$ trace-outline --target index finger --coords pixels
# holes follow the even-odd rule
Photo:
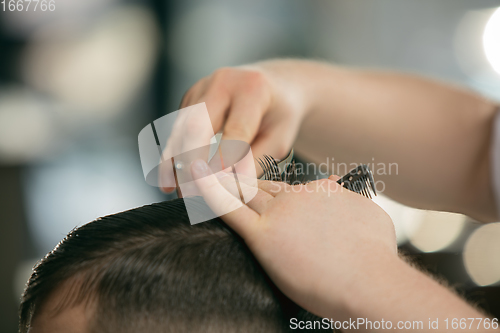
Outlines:
[[[195,149],[210,145],[211,141],[214,136],[214,131],[205,103],[201,103],[174,112],[158,119],[153,122],[158,143],[162,149],[162,159],[167,161],[179,155]],[[160,187],[167,192],[171,191],[176,185],[174,172],[172,170],[171,164],[161,163],[159,170]],[[204,158],[208,159],[208,155]]]
[[[205,162],[201,160],[193,162],[191,170],[197,186],[206,202],[215,214],[220,217],[233,229],[244,238],[251,233],[256,230],[257,223],[260,219],[260,215],[249,207],[241,202],[241,200],[226,190],[213,173]],[[220,176],[230,177],[229,175],[219,172]]]

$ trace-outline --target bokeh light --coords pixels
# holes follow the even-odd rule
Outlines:
[[[408,242],[422,252],[435,252],[444,250],[450,247],[460,236],[466,224],[466,217],[460,214],[449,213],[445,212],[429,211],[412,208],[399,203],[383,195],[377,195],[373,200],[387,212],[394,223],[398,245],[402,245]]]
[[[483,38],[483,42],[484,50],[486,57],[493,68],[500,75],[500,8],[498,8],[491,16],[486,25],[484,31]]]
[[[412,236],[419,227],[421,222],[424,211],[408,207],[397,202],[383,195],[378,194],[373,200],[376,203],[386,211],[391,218],[394,224],[398,245],[405,244]]]
[[[462,215],[453,213],[432,211],[424,211],[419,226],[410,237],[411,244],[423,252],[434,252],[444,250],[455,242],[461,234],[466,224],[466,217]]]
[[[125,110],[149,77],[155,61],[158,45],[158,28],[150,11],[139,6],[121,6],[107,13],[92,27],[79,32],[76,36],[65,36],[65,31],[55,30],[51,27],[40,29],[25,52],[23,76],[27,83],[55,98],[64,105],[58,109],[64,111],[64,116],[101,120],[112,117]]]
[[[500,241],[500,223],[494,223],[485,225],[476,230],[469,238],[464,248],[463,258],[466,269],[471,278],[477,285],[484,286],[494,284],[500,281]]]
[[[52,119],[49,115],[43,102],[33,93],[26,89],[14,86],[0,91],[0,162],[9,164],[29,162],[35,159],[40,158],[48,154],[55,140],[54,123]]]

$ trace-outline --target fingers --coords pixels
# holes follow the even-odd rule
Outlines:
[[[266,199],[270,200],[276,196],[280,193],[285,191],[289,191],[292,185],[283,182],[275,181],[262,180],[253,178],[240,173],[237,174],[240,185],[242,189],[250,187],[251,188],[255,188],[255,187],[259,189],[259,193],[266,193]],[[255,207],[258,209],[263,209],[260,207]]]
[[[228,225],[244,238],[250,233],[254,231],[261,216],[257,212],[241,202],[240,198],[232,194],[222,185],[214,174],[210,170],[207,164],[201,160],[193,162],[191,170],[196,184],[205,200],[214,213],[222,218]],[[219,175],[222,179],[222,183],[227,181],[233,176],[219,171]]]
[[[214,132],[217,132],[221,130],[224,124],[225,118],[230,105],[231,100],[230,95],[227,90],[223,88],[220,84],[215,84],[213,78],[203,78],[194,85],[186,94],[181,104],[181,107],[185,107],[203,102],[206,104],[212,124]]]
[[[171,138],[165,150],[171,157],[199,147],[208,144],[212,135],[224,129],[223,140],[240,140],[250,144],[258,134],[262,117],[269,108],[271,101],[271,90],[266,78],[261,72],[229,68],[216,70],[211,76],[199,80],[185,95],[181,103],[182,108],[201,103],[205,103],[208,110],[210,129],[198,114],[177,119]],[[165,182],[164,191],[172,191],[172,182]],[[171,176],[169,169],[165,174]],[[172,144],[176,146],[176,149],[172,148]]]
[[[342,177],[336,175],[332,175],[327,179],[322,179],[304,184],[292,185],[282,182],[271,181],[263,180],[257,180],[259,189],[275,197],[281,193],[286,192],[297,191],[299,190],[292,187],[296,186],[307,186],[311,188],[317,187],[318,183],[323,182],[321,183],[327,184],[331,191],[343,190],[342,188],[336,181]]]
[[[179,110],[174,114],[163,117],[155,121],[155,127],[161,138],[169,137],[162,153],[163,160],[169,160],[183,154],[193,154],[196,152],[203,153],[206,146],[207,156],[203,156],[208,159],[208,146],[214,133],[208,112],[205,104],[198,104]],[[171,192],[176,185],[174,174],[171,165],[163,162],[159,169],[160,175],[160,188],[166,192]]]
[[[228,140],[238,140],[246,142],[250,144],[258,133],[262,117],[267,106],[265,105],[267,101],[260,100],[253,95],[243,93],[233,97],[231,108],[224,127],[223,139]]]
[[[186,117],[182,119],[182,126],[178,129],[174,129],[172,136],[177,135],[181,135],[182,139],[181,151],[183,152],[209,144],[209,139],[222,128],[226,112],[229,107],[230,99],[228,95],[221,89],[213,85],[211,79],[207,77],[200,80],[187,92],[181,104],[182,108],[194,105],[205,103],[205,110],[208,114],[208,119],[202,118],[200,113],[194,112],[188,113]]]
[[[207,111],[206,107],[200,108],[197,110],[193,110],[186,116],[182,127],[173,130],[180,132],[171,135],[181,135],[180,139],[181,143],[179,152],[176,155],[209,145],[211,139],[215,133],[213,129],[209,115]],[[192,108],[198,108],[198,105],[192,106]]]
[[[240,189],[241,197],[245,200],[247,205],[252,209],[256,211],[259,215],[264,213],[266,210],[270,201],[274,199],[273,195],[257,187],[257,182],[253,179],[248,179],[249,181],[244,180],[245,176],[238,174],[237,177],[238,181],[238,185]]]
[[[209,77],[201,79],[187,92],[181,104],[184,107],[204,102],[207,106],[214,132],[219,132],[224,128],[223,140],[240,140],[251,144],[258,134],[263,116],[270,107],[271,101],[271,89],[268,80],[265,75],[257,71],[252,71],[230,68],[223,68],[216,71]],[[277,140],[269,146],[275,146],[282,140]],[[284,119],[276,119],[275,124],[280,124]],[[283,126],[285,133],[288,126]]]
[[[185,94],[180,105],[181,109],[176,119],[167,143],[163,153],[164,158],[169,159],[178,155],[204,146],[210,144],[210,140],[216,132],[222,128],[226,112],[229,107],[230,99],[228,95],[222,90],[212,85],[211,79],[207,78],[202,78],[190,89]],[[160,189],[168,194],[174,190],[176,185],[174,173],[170,167],[164,165],[160,165]],[[188,107],[202,103],[205,102],[206,108],[203,110],[195,106],[189,109]]]
[[[262,130],[252,143],[252,150],[255,157],[261,157],[264,155],[269,155],[277,159],[283,159],[290,151],[295,138],[294,136],[296,132],[293,123],[284,119],[273,119],[268,121],[265,128]]]
[[[280,193],[289,189],[291,185],[289,185],[283,182],[270,181],[262,180],[258,180],[258,187],[263,191],[274,197],[278,195]]]
[[[226,116],[230,107],[231,102],[231,98],[229,93],[225,89],[221,89],[219,86],[213,85],[209,85],[206,90],[195,100],[193,100],[192,104],[195,104],[203,102],[207,105],[207,109],[210,117],[214,132],[217,133],[223,129]]]
[[[195,104],[197,104],[192,102],[196,101],[200,95],[202,95],[206,88],[207,84],[207,78],[202,78],[195,83],[184,95],[181,101],[180,109],[181,107],[181,109],[188,106]]]
[[[173,169],[173,163],[171,159],[165,160],[161,162],[158,170],[159,174],[159,187],[162,191],[166,193],[170,193],[175,190],[176,182],[175,175]]]

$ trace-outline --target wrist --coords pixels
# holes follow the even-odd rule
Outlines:
[[[314,83],[311,71],[311,66],[314,62],[305,60],[295,59],[277,59],[261,62],[255,64],[268,78],[276,97],[276,104],[286,104],[287,108],[294,110],[302,120],[312,109],[315,103],[313,99],[315,95],[310,93],[311,87]]]
[[[366,318],[370,320],[385,320],[395,323],[401,321],[416,321],[427,322],[429,318],[438,318],[442,320],[449,318],[465,318],[472,317],[479,318],[484,316],[469,305],[452,291],[441,285],[431,277],[412,267],[401,259],[391,260],[381,269],[374,269],[365,280],[352,285],[348,290],[349,294],[344,300],[344,318]]]
[[[383,297],[387,290],[392,288],[394,282],[398,280],[404,271],[409,268],[398,256],[386,251],[382,252],[375,249],[366,260],[351,260],[331,266],[328,271],[318,277],[312,289],[306,291],[311,302],[301,305],[317,315],[327,318],[332,318],[336,320],[343,320],[365,316],[366,308],[376,307],[379,299]],[[357,255],[358,259],[364,255]],[[339,266],[343,269],[338,270]]]
[[[388,254],[384,256],[376,256],[377,260],[371,261],[362,268],[350,282],[346,287],[344,292],[341,297],[341,305],[348,317],[355,318],[367,313],[371,307],[376,307],[380,299],[387,297],[394,297],[400,294],[406,288],[412,288],[409,285],[416,271],[400,259],[397,255]]]

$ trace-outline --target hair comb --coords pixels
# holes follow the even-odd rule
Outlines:
[[[257,161],[263,171],[263,175],[259,178],[262,180],[279,181],[292,185],[302,184],[304,176],[300,179],[297,167],[293,158],[293,148],[286,158],[280,161],[268,155],[264,155],[262,158],[258,158]],[[337,180],[337,183],[349,190],[362,195],[368,198],[372,199],[372,193],[376,196],[376,191],[372,173],[368,165],[363,164],[351,170],[348,174]]]
[[[294,185],[303,183],[302,179],[299,179],[298,172],[295,162],[293,159],[293,148],[288,155],[283,160],[279,161],[268,155],[264,155],[262,158],[256,159],[263,171],[263,174],[260,179],[263,180],[277,181],[284,182],[291,185]]]
[[[368,198],[372,199],[371,193],[377,195],[374,182],[373,176],[371,171],[367,165],[363,164],[353,169],[347,174],[338,180],[337,183],[341,184],[343,187],[348,189],[359,194],[361,194]]]

